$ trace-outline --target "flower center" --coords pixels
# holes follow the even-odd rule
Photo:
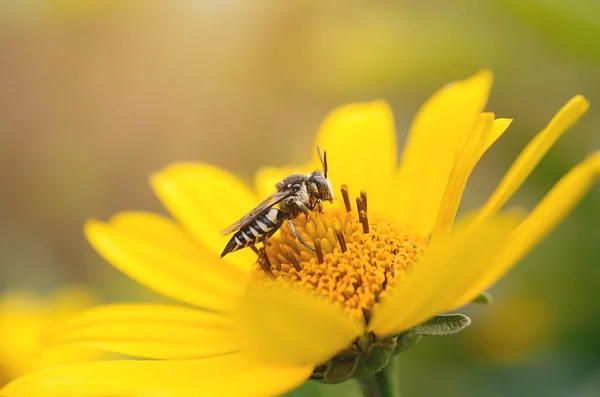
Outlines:
[[[310,212],[308,220],[303,214],[294,220],[295,227],[306,243],[314,247],[313,251],[304,246],[286,224],[282,227],[279,234],[270,238],[266,246],[266,255],[260,257],[255,277],[261,280],[270,279],[281,280],[302,286],[332,299],[334,303],[342,305],[350,316],[370,318],[371,309],[375,303],[386,296],[388,289],[405,276],[407,268],[418,263],[427,248],[427,238],[409,233],[383,217],[367,212],[367,195],[363,191],[357,199],[354,208],[350,200],[347,187],[343,185],[342,190],[344,205],[325,205],[322,212]]]

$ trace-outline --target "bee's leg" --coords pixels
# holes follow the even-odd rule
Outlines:
[[[307,220],[309,219],[309,209],[305,204],[298,200],[296,200],[292,202],[292,203],[294,207],[294,212],[291,218],[295,218],[297,214],[302,213],[305,215]]]
[[[302,244],[307,248],[315,253],[315,249],[307,243],[304,240],[300,234],[295,227],[294,223],[292,219],[288,219],[287,223],[290,229],[294,234],[295,236],[300,242]]]
[[[259,249],[255,247],[257,246],[252,245],[251,248],[257,255],[258,257],[258,263],[263,271],[272,279],[276,279],[272,271],[271,270],[271,264],[265,249],[266,248],[262,247]]]
[[[322,212],[322,200],[320,199],[318,199],[315,205],[315,209],[320,213]]]
[[[251,245],[250,247],[257,255],[258,256],[260,257],[260,252],[258,248],[254,245]]]
[[[322,200],[317,198],[313,204],[312,202],[307,205],[307,208],[311,211],[315,211],[321,212],[322,206]]]

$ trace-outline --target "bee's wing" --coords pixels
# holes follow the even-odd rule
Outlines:
[[[268,197],[256,207],[233,224],[220,232],[223,235],[227,235],[233,233],[233,232],[242,228],[250,223],[261,213],[268,209],[277,204],[284,199],[294,194],[294,191],[290,190],[278,190]]]

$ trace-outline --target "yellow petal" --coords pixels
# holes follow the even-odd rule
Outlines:
[[[484,145],[482,137],[491,135],[491,131],[494,123],[494,115],[491,113],[485,113],[480,115],[477,123],[473,131],[461,146],[457,153],[457,157],[449,178],[444,195],[443,195],[435,225],[432,234],[432,242],[444,236],[449,233],[457,213],[461,199],[469,177],[477,161],[476,157],[480,152],[479,148]]]
[[[68,320],[51,331],[44,340],[45,345],[50,348],[60,345],[76,345],[111,351],[132,356],[148,358],[169,359],[201,358],[231,353],[238,350],[232,330],[232,320],[229,316],[182,307],[150,304],[120,304],[102,306],[88,310]]]
[[[258,365],[249,370],[240,372],[231,377],[222,378],[219,383],[214,383],[201,395],[209,395],[214,397],[232,395],[230,396],[251,397],[275,397],[284,395],[287,392],[299,386],[308,380],[315,368],[311,365],[292,366],[270,365],[266,365]]]
[[[292,290],[290,287],[251,285],[237,315],[238,336],[241,348],[256,361],[273,364],[308,364],[315,365],[324,362],[350,345],[352,341],[364,331],[362,323],[352,320],[339,308],[304,291]]]
[[[219,263],[213,255],[202,250],[189,235],[173,222],[156,214],[144,213],[123,213],[114,217],[108,224],[94,220],[87,222],[85,229],[87,238],[97,251],[108,261],[131,278],[165,296],[201,307],[221,311],[231,311],[236,305],[248,278],[247,273],[225,263]]]
[[[341,185],[345,183],[356,196],[362,189],[369,193],[369,207],[379,212],[387,207],[388,191],[393,173],[397,165],[397,147],[392,110],[385,101],[373,101],[375,102],[349,104],[336,109],[328,115],[320,128],[315,146],[319,146],[322,151],[326,151],[329,171],[328,175],[332,183],[335,194],[339,195]],[[309,171],[320,170],[322,167],[315,147],[312,164]]]
[[[44,368],[69,363],[84,361],[91,361],[102,357],[102,352],[92,349],[79,348],[71,346],[51,351],[41,351],[41,335],[48,327],[82,310],[92,304],[96,304],[96,298],[92,291],[81,286],[72,285],[64,287],[49,295],[38,296],[31,291],[18,289],[4,291],[0,297],[0,379],[5,382],[23,374]]]
[[[496,141],[508,128],[511,124],[513,120],[505,118],[498,118],[500,119],[495,119],[492,128],[485,132],[479,146],[478,146],[476,155],[474,157],[474,163],[471,168],[474,168],[476,164],[481,158],[485,153]]]
[[[544,130],[543,130],[530,142],[520,154],[504,177],[495,191],[480,212],[476,221],[492,215],[496,212],[507,202],[526,179],[545,155],[559,138],[571,127],[575,124],[580,117],[586,112],[589,107],[589,102],[582,96],[578,95],[570,100],[553,118]]]
[[[589,191],[600,176],[600,152],[596,152],[574,168],[558,182],[516,230],[509,236],[506,246],[492,263],[488,271],[459,299],[454,303],[453,307],[458,307],[469,302],[474,297],[482,291],[486,289],[504,274],[523,257],[565,218]]]
[[[464,137],[472,131],[478,116],[483,110],[487,102],[492,82],[491,72],[484,70],[468,79],[448,85],[433,95],[421,109],[413,122],[400,165],[393,182],[394,190],[393,195],[398,219],[423,235],[428,235],[432,230],[451,170],[453,166],[457,147]]]
[[[222,396],[261,397],[278,396],[300,385],[310,376],[313,368],[309,366],[289,367],[259,365],[250,362],[240,353],[200,360],[160,361],[144,361],[132,360],[100,362],[63,366],[33,373],[18,379],[0,390],[0,396],[11,397],[34,396],[38,397],[79,396],[181,397],[195,396],[218,397]]]
[[[258,200],[248,187],[233,175],[216,167],[199,163],[182,163],[172,165],[155,174],[151,178],[151,185],[163,204],[180,223],[204,246],[213,253],[215,258],[219,257],[231,236],[222,236],[220,232],[250,211],[258,204]],[[246,269],[256,261],[256,255],[250,250],[240,250],[227,256],[228,260],[240,267]]]
[[[395,286],[389,298],[374,308],[374,313],[368,328],[382,337],[399,333],[423,322],[435,315],[446,310],[451,303],[464,294],[489,267],[492,259],[504,245],[507,237],[517,224],[519,218],[513,214],[501,214],[471,227],[467,226],[468,222],[459,222],[452,234],[438,244],[432,245],[423,262],[418,264],[407,276],[405,280]]]

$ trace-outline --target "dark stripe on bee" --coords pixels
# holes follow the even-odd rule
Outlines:
[[[285,217],[283,212],[276,208],[270,208],[269,210],[259,215],[250,223],[237,231],[228,242],[221,255],[222,257],[231,252],[233,252],[246,247],[251,246],[263,241],[268,237],[275,233],[282,225]]]

